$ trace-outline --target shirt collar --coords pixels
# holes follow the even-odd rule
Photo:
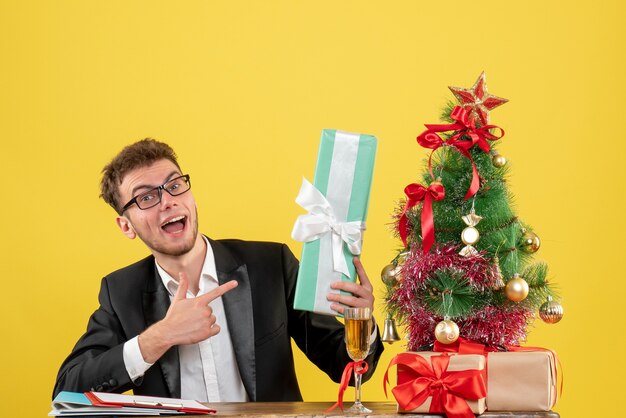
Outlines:
[[[218,282],[216,278],[217,276],[214,253],[208,239],[203,234],[202,237],[206,244],[207,249],[201,272],[198,295],[205,293],[207,281],[212,281],[216,283]],[[170,296],[174,296],[178,289],[179,283],[161,267],[155,259],[155,264],[160,277]]]

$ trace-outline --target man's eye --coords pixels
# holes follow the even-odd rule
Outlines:
[[[175,192],[175,191],[183,186],[183,180],[181,179],[177,179],[179,180],[174,181],[174,183],[170,184],[168,188],[167,189],[168,192]]]
[[[139,198],[139,201],[144,202],[148,202],[156,198],[156,195],[152,193],[148,193],[148,194],[141,195]]]

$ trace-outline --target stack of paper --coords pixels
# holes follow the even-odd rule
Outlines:
[[[63,391],[59,393],[52,402],[53,410],[47,415],[55,416],[112,415],[131,415],[151,416],[181,414],[202,414],[215,413],[216,411],[208,408],[196,401],[179,399],[116,394],[101,392],[92,392],[80,393]]]

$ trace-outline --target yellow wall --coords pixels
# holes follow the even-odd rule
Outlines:
[[[1,352],[0,394],[3,416],[42,416],[48,412],[52,387],[58,367],[85,327],[88,316],[96,307],[100,277],[147,254],[141,243],[128,240],[115,228],[113,212],[98,197],[99,170],[122,146],[148,135],[167,141],[178,151],[183,168],[191,174],[200,210],[201,230],[212,236],[287,241],[297,255],[302,247],[289,238],[294,219],[303,211],[293,202],[303,175],[312,178],[321,128],[332,128],[376,134],[380,140],[363,259],[382,301],[379,272],[399,247],[389,231],[390,215],[406,184],[418,179],[426,152],[413,140],[425,123],[437,121],[442,106],[452,97],[446,86],[470,86],[481,71],[486,70],[489,90],[511,101],[493,112],[491,120],[507,130],[500,149],[513,167],[510,182],[519,215],[539,232],[543,245],[537,256],[550,264],[551,277],[560,287],[567,316],[555,327],[537,322],[527,343],[556,349],[565,368],[565,392],[557,409],[564,417],[611,413],[611,399],[620,395],[623,362],[614,358],[625,340],[622,324],[625,224],[623,212],[624,142],[625,7],[623,1],[492,1],[408,1],[371,3],[362,1],[268,2],[201,1],[107,1],[1,2],[0,7],[0,153],[3,175],[0,197]],[[299,370],[305,400],[332,400],[338,388],[298,357]],[[365,400],[383,400],[382,374],[391,357],[403,348],[396,345],[387,348],[374,379],[364,386]],[[384,320],[378,304],[377,321]]]

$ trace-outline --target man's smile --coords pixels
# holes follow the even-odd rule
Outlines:
[[[161,229],[170,234],[176,234],[182,232],[185,228],[187,217],[182,215],[178,216],[175,216],[168,219],[161,224]]]

